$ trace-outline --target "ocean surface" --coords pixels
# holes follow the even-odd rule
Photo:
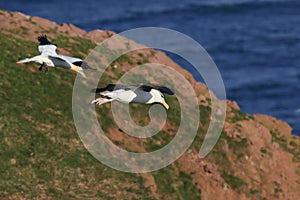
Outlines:
[[[184,0],[154,0],[148,1],[122,0],[87,0],[83,1],[65,0],[49,0],[45,1],[35,0],[28,1],[20,0],[13,1],[0,1],[0,9],[12,11],[19,11],[29,15],[44,17],[59,23],[65,22],[74,24],[88,31],[95,29],[106,29],[119,32],[134,28],[149,26],[156,26],[170,28],[181,32],[195,39],[207,50],[220,70],[226,88],[227,98],[238,102],[242,110],[250,114],[257,113],[267,114],[286,121],[293,126],[293,134],[300,135],[300,21],[300,1],[278,0]],[[173,57],[175,61],[181,64],[193,73],[192,69],[184,64],[184,61],[177,57]],[[200,76],[194,73],[195,78],[201,80]]]

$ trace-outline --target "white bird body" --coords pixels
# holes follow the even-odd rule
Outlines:
[[[114,99],[123,103],[129,103],[137,96],[133,91],[129,90],[118,89],[120,90],[116,90],[111,92],[109,91],[101,92],[100,95],[107,97],[111,99]]]
[[[165,101],[163,93],[174,95],[173,91],[166,87],[149,84],[142,84],[137,86],[117,85],[113,84],[109,84],[104,88],[97,88],[93,90],[92,91],[99,94],[101,97],[96,99],[91,102],[92,104],[95,103],[99,105],[116,100],[117,101],[124,103],[140,103],[144,104],[161,103],[168,110],[169,106]]]
[[[48,67],[61,67],[75,71],[79,73],[83,76],[86,77],[82,69],[86,69],[90,68],[82,59],[68,56],[60,55],[56,53],[56,51],[57,47],[48,40],[46,36],[40,36],[37,40],[41,43],[38,47],[38,49],[41,54],[37,56],[31,57],[33,58],[27,58],[19,61],[16,63],[22,63],[35,62],[40,64],[41,65],[39,69],[40,71],[45,65],[46,67],[46,72],[48,71]]]

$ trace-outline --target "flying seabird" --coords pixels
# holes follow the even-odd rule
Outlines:
[[[129,85],[113,84],[109,84],[104,88],[96,88],[91,91],[92,92],[100,95],[101,97],[96,99],[91,102],[91,104],[95,104],[99,105],[116,100],[123,103],[139,103],[146,104],[159,103],[163,105],[167,109],[169,109],[169,105],[166,102],[164,98],[164,93],[169,95],[173,95],[174,93],[172,90],[164,86],[149,84],[132,85],[128,86]]]
[[[86,77],[83,71],[83,69],[90,69],[90,68],[86,62],[85,62],[81,59],[73,57],[61,55],[57,54],[56,51],[57,45],[53,44],[48,40],[46,35],[43,35],[38,37],[39,44],[38,49],[41,54],[37,56],[31,57],[33,58],[27,58],[19,61],[16,63],[20,63],[35,62],[40,64],[39,70],[42,71],[43,67],[45,67],[46,68],[45,73],[49,72],[48,71],[48,66],[51,67],[61,67],[75,71],[79,73],[84,77]]]

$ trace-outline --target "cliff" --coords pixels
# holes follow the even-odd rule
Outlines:
[[[72,113],[72,88],[76,74],[60,69],[52,70],[46,75],[38,71],[35,63],[21,66],[15,63],[20,59],[38,54],[36,37],[44,33],[57,45],[60,53],[84,58],[97,44],[115,34],[110,31],[96,30],[88,33],[70,24],[59,25],[46,19],[27,16],[23,14],[0,11],[0,57],[0,100],[1,104],[0,125],[0,199],[7,199],[300,199],[300,138],[291,134],[291,127],[286,123],[269,116],[259,114],[249,115],[241,111],[237,103],[227,100],[227,113],[223,132],[217,144],[209,155],[203,159],[198,158],[198,152],[210,119],[210,96],[205,84],[196,82],[190,74],[175,63],[162,52],[147,49],[135,54],[133,53],[114,62],[118,67],[117,71],[112,69],[106,73],[111,80],[115,80],[133,65],[142,62],[153,62],[165,64],[174,68],[186,77],[194,88],[198,98],[201,115],[198,133],[193,144],[177,161],[165,168],[151,173],[137,174],[124,173],[105,166],[92,157],[83,146],[75,130]],[[170,112],[170,120],[164,128],[165,133],[149,141],[140,141],[121,132],[112,120],[108,105],[99,108],[99,115],[106,115],[103,123],[111,140],[122,147],[130,150],[143,152],[161,147],[173,138],[177,127],[176,120],[176,109]],[[135,120],[139,123],[146,123],[148,119],[140,106],[133,105],[137,112]]]

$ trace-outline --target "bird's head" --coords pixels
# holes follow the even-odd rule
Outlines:
[[[151,103],[159,103],[163,105],[167,110],[169,109],[169,105],[166,102],[164,98],[164,94],[158,90],[154,89],[153,89],[149,92],[152,94]]]

